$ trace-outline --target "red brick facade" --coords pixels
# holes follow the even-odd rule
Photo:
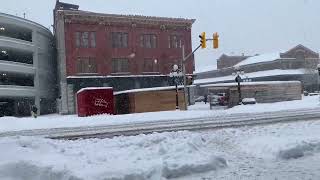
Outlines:
[[[97,65],[97,72],[89,75],[122,75],[122,73],[112,74],[112,58],[126,58],[129,62],[129,73],[125,73],[125,75],[142,75],[147,74],[144,69],[144,63],[145,59],[150,59],[155,60],[158,71],[151,74],[160,74],[167,75],[171,70],[173,64],[179,64],[182,56],[182,52],[181,48],[169,48],[169,35],[176,35],[182,38],[182,43],[185,47],[186,55],[192,51],[191,38],[191,26],[194,20],[187,20],[168,18],[164,18],[159,21],[160,18],[137,16],[140,18],[132,18],[133,16],[121,16],[114,15],[111,17],[105,17],[104,14],[100,14],[77,11],[77,16],[71,15],[65,15],[65,40],[66,54],[67,76],[73,76],[82,75],[77,72],[77,58],[87,57],[94,58]],[[76,46],[76,32],[95,32],[96,36],[96,48],[82,48]],[[128,33],[128,43],[126,48],[116,48],[112,47],[112,32],[123,32]],[[144,34],[155,34],[157,38],[156,44],[156,48],[145,48],[140,46],[140,36]],[[188,74],[192,74],[194,70],[194,60],[192,56],[186,65],[186,70]],[[119,22],[115,20],[126,18],[125,21]]]

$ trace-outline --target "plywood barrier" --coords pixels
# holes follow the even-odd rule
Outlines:
[[[175,89],[168,89],[164,90],[140,91],[133,92],[135,91],[125,93],[117,94],[115,96],[116,106],[116,110],[117,114],[138,113],[145,112],[168,111],[176,109],[176,93]],[[182,89],[179,89],[178,95],[179,109],[183,110],[185,106],[184,94]]]

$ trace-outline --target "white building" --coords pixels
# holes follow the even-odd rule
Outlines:
[[[56,108],[55,102],[56,96],[56,64],[54,54],[54,44],[52,32],[41,25],[23,18],[18,17],[6,14],[0,13],[0,115],[5,115],[24,116],[30,114],[30,105],[35,104],[38,108],[38,113],[44,114],[54,112]]]

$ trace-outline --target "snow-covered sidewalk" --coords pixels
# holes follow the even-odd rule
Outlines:
[[[71,141],[61,141],[32,137],[12,137],[0,138],[0,179],[21,180],[42,180],[46,179],[57,180],[157,180],[174,179],[179,180],[208,179],[244,179],[248,180],[263,179],[320,179],[320,121],[307,121],[293,123],[251,127],[246,127],[235,129],[223,129],[214,131],[196,132],[186,132],[156,133],[149,135],[143,135],[128,137],[118,137],[111,139],[94,139]]]
[[[209,109],[209,104],[199,103],[190,107],[188,111],[170,111],[160,112],[142,113],[123,115],[100,115],[89,117],[78,117],[75,115],[59,115],[57,114],[41,116],[35,119],[30,117],[23,118],[9,117],[0,117],[0,132],[17,131],[21,130],[44,129],[54,128],[73,127],[100,126],[98,125],[115,125],[131,123],[145,122],[167,120],[179,120],[195,118],[222,117],[225,115],[230,115],[240,113],[256,113],[280,111],[313,108],[320,107],[318,100],[318,96],[311,96],[309,97],[303,97],[303,100],[291,101],[275,103],[266,104],[244,105],[238,106],[228,109],[219,108],[212,110]]]

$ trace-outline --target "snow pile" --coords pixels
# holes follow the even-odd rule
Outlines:
[[[0,165],[0,179],[15,180],[68,180],[82,180],[78,178],[73,176],[69,172],[65,170],[57,171],[55,170],[51,167],[40,167],[36,165],[31,162],[22,161],[18,161],[18,162]]]
[[[279,158],[284,159],[296,159],[302,157],[306,155],[309,155],[315,152],[320,152],[320,142],[315,143],[309,142],[302,142],[302,143],[295,146],[294,147],[279,151],[278,156]]]
[[[318,128],[320,128],[320,121],[309,122],[307,121],[300,122],[284,124],[275,124],[261,127],[259,126],[252,128],[247,128],[247,130],[243,131],[235,131],[238,141],[242,141],[240,147],[243,151],[256,157],[261,158],[272,160],[281,159],[281,160],[294,159],[320,152],[320,138],[319,140],[320,133]]]
[[[222,129],[213,131],[191,132],[186,131],[166,133],[158,133],[128,137],[118,137],[111,139],[92,139],[72,141],[58,141],[36,137],[20,137],[0,138],[0,180],[40,180],[44,179],[57,180],[162,180],[169,179],[182,180],[205,179],[233,179],[237,177],[244,179],[320,179],[320,168],[320,120],[283,123],[261,126]]]
[[[212,156],[207,159],[203,160],[198,160],[198,163],[196,164],[187,163],[180,165],[180,162],[173,162],[170,164],[165,164],[165,165],[162,171],[163,173],[163,177],[168,178],[175,178],[192,174],[205,172],[220,169],[218,168],[223,168],[227,166],[226,160],[220,157]]]
[[[142,135],[131,137],[119,137],[111,139],[93,139],[74,141],[58,141],[33,137],[18,137],[4,138],[0,139],[0,148],[2,152],[0,155],[0,179],[21,180],[55,179],[76,180],[138,180],[161,179],[181,177],[192,174],[218,170],[227,166],[227,162],[222,156],[218,156],[215,150],[210,147],[199,133],[180,132],[174,133],[166,133],[146,135]]]

